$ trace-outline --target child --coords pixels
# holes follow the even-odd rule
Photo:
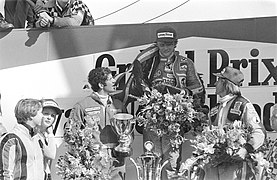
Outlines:
[[[44,168],[45,180],[50,180],[51,178],[51,172],[50,170],[51,160],[55,159],[56,153],[56,147],[55,138],[53,132],[53,124],[57,118],[58,115],[62,113],[62,112],[57,103],[52,99],[43,99],[42,101],[43,111],[42,109],[43,117],[41,125],[41,126],[38,127],[37,132],[38,130],[37,137],[39,138],[38,141],[42,149],[44,157]]]

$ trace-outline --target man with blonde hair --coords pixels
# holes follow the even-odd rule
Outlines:
[[[17,120],[17,123],[13,129],[1,138],[0,149],[0,179],[15,179],[38,180],[44,180],[43,156],[41,148],[35,136],[34,129],[35,128],[41,125],[42,120],[43,116],[42,111],[42,105],[40,100],[32,99],[21,99],[17,104],[15,108],[15,116]]]
[[[205,180],[246,180],[255,179],[255,173],[251,171],[251,169],[245,160],[243,161],[249,153],[252,153],[256,150],[263,145],[266,135],[262,124],[260,118],[253,105],[249,100],[242,96],[240,88],[244,79],[243,73],[239,70],[229,66],[227,66],[221,72],[213,74],[218,77],[218,79],[215,84],[216,88],[216,94],[220,96],[219,102],[216,106],[212,108],[210,113],[212,125],[217,126],[220,128],[223,128],[225,124],[230,124],[237,120],[242,122],[245,126],[253,128],[249,134],[249,138],[245,144],[239,149],[235,156],[239,161],[231,162],[230,159],[222,162],[215,167],[213,165],[209,164],[205,166]]]

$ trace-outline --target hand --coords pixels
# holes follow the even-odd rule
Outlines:
[[[48,21],[52,21],[53,18],[51,16],[50,17],[48,13],[44,12],[43,12],[39,14],[39,17],[45,19],[50,20]]]
[[[53,126],[52,125],[50,126],[46,129],[46,133],[49,134],[53,134]]]
[[[247,154],[247,150],[246,149],[242,147],[243,148],[240,148],[238,152],[236,154],[239,158],[244,159],[245,159],[245,158]]]
[[[49,27],[50,25],[50,21],[44,18],[43,18],[39,20],[39,23],[40,27]]]
[[[45,26],[50,27],[50,24],[53,23],[54,19],[53,17],[49,16],[49,14],[45,12],[43,12],[39,14],[39,19],[41,19],[39,25],[42,27],[47,27]]]

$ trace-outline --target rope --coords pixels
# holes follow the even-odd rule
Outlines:
[[[167,14],[172,11],[182,6],[191,0],[188,0],[186,1],[172,9],[168,11],[167,11],[164,13],[160,15],[146,21],[141,24],[144,24],[158,18],[165,15],[166,14]]]
[[[94,21],[97,21],[98,20],[106,17],[116,13],[126,8],[131,6],[140,1],[141,0],[138,0],[132,3],[117,10],[108,14],[101,17],[95,19]]]

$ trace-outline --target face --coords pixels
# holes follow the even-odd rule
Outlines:
[[[116,91],[115,80],[112,75],[113,74],[109,74],[105,83],[107,84],[103,87],[104,92],[109,93]]]
[[[45,107],[42,112],[43,115],[41,127],[46,129],[47,128],[53,124],[56,118],[57,114],[57,113],[53,108]]]
[[[218,78],[218,79],[215,83],[216,88],[216,92],[215,93],[219,95],[221,97],[222,97],[226,94],[223,93],[225,92],[223,84],[222,78]]]
[[[173,52],[176,46],[176,43],[174,42],[157,42],[157,45],[159,49],[160,54],[164,57],[166,58],[170,56]]]
[[[42,112],[42,107],[39,111],[38,109],[36,116],[32,117],[32,121],[33,127],[38,126],[40,126],[42,122],[43,115]]]

